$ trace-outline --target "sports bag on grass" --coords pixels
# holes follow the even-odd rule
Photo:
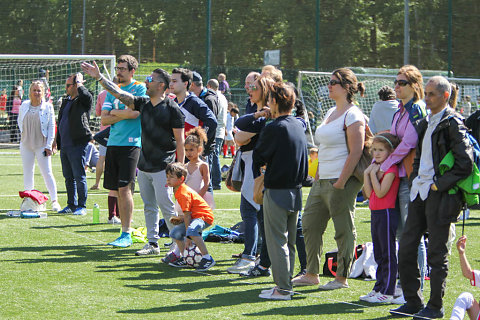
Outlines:
[[[242,153],[239,149],[236,153],[231,165],[227,173],[226,179],[225,183],[227,188],[232,191],[240,192],[243,182],[243,175],[244,165],[241,156]]]
[[[363,185],[364,179],[364,172],[367,167],[372,163],[372,158],[369,141],[374,137],[368,125],[368,118],[363,114],[365,121],[365,135],[364,144],[361,156],[356,166],[352,175],[355,176]],[[348,144],[347,129],[345,121],[347,116],[350,109],[345,113],[344,123],[344,127],[345,139],[347,146],[348,150]],[[347,151],[350,153],[350,150]]]

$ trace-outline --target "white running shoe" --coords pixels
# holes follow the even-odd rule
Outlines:
[[[228,268],[227,267],[227,272],[233,274],[238,274],[242,272],[242,271],[246,271],[255,266],[255,261],[241,258],[242,259],[238,259],[236,263],[232,266]]]
[[[369,298],[367,299],[369,300],[364,300],[370,303],[383,303],[387,304],[392,303],[393,297],[393,295],[389,295],[381,294],[380,292],[375,295]]]
[[[108,219],[108,223],[111,224],[115,225],[116,224],[121,224],[121,220],[116,216],[114,216],[110,219]]]
[[[149,255],[156,255],[160,254],[160,250],[158,246],[154,246],[149,243],[147,243],[142,249],[138,250],[135,254],[136,256]]]
[[[368,299],[376,295],[377,295],[378,292],[377,292],[373,290],[372,291],[365,295],[359,297],[359,300],[364,301],[368,301]]]
[[[62,208],[59,204],[58,201],[53,201],[52,204],[52,211],[58,212],[58,211],[62,210]]]
[[[393,304],[397,304],[402,305],[406,303],[406,299],[405,301],[403,294],[397,297],[393,297],[395,298],[390,302]]]

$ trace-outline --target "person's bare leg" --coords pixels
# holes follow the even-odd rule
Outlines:
[[[96,181],[94,185],[89,189],[94,190],[95,190],[99,189],[99,185],[101,177],[103,173],[104,168],[105,156],[99,156],[99,158],[96,165]]]
[[[131,190],[130,183],[124,187],[120,187],[118,190],[118,208],[120,216],[122,227],[122,232],[130,232],[131,226],[131,222],[133,214],[133,209],[134,205],[133,200],[133,196]]]
[[[471,320],[477,320],[478,316],[480,312],[480,308],[479,304],[475,299],[473,303],[471,308],[467,309],[467,311],[468,315]]]
[[[200,236],[190,236],[190,237],[196,245],[200,251],[203,256],[207,255],[208,253],[208,251],[202,237]]]

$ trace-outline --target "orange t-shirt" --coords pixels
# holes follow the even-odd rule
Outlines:
[[[175,197],[183,212],[191,212],[192,219],[200,218],[201,219],[210,225],[212,225],[214,219],[212,210],[206,202],[199,194],[189,187],[183,182],[179,187],[175,193]]]

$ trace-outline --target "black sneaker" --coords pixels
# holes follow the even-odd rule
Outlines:
[[[443,318],[444,316],[444,310],[443,308],[439,310],[432,309],[427,306],[414,315],[413,319],[415,320],[426,319],[430,319]]]
[[[263,269],[258,266],[260,265],[257,265],[250,269],[251,270],[241,272],[240,275],[240,276],[251,277],[260,277],[264,276],[267,277],[271,275],[270,271],[267,267],[267,269]]]
[[[197,268],[194,269],[197,271],[205,271],[209,269],[214,266],[216,262],[214,260],[211,256],[210,259],[202,258]]]
[[[307,270],[306,269],[302,269],[298,274],[293,277],[293,278],[297,278],[298,277],[306,274],[307,272]]]
[[[417,313],[423,309],[424,309],[424,306],[422,305],[416,307],[407,305],[408,304],[405,304],[397,308],[393,309],[390,310],[390,314],[394,316],[398,316],[403,317],[408,316],[412,316]]]
[[[173,267],[182,268],[189,267],[189,265],[188,265],[183,257],[180,257],[174,261],[169,263],[169,265]]]

